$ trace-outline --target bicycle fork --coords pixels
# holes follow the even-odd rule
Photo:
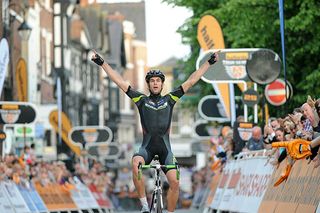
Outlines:
[[[157,213],[160,209],[160,212],[163,208],[162,192],[160,176],[159,175],[159,170],[157,170],[156,173],[156,177],[157,177],[155,181],[155,186],[156,186],[154,190],[153,191],[150,208],[150,211],[151,213],[153,208]]]

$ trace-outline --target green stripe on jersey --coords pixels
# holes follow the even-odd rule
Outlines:
[[[143,96],[142,94],[141,96],[133,98],[131,99],[135,102],[133,103],[137,103]]]
[[[171,94],[169,94],[172,99],[176,102],[179,100],[179,97],[175,96]]]

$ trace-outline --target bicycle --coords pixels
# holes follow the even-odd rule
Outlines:
[[[142,175],[142,170],[144,169],[148,169],[152,168],[155,169],[154,177],[155,183],[151,201],[149,208],[149,211],[152,212],[158,213],[162,213],[163,207],[162,191],[161,184],[160,171],[162,168],[171,169],[175,169],[177,170],[176,177],[178,181],[180,177],[180,174],[179,167],[177,164],[167,165],[162,165],[160,164],[158,155],[155,155],[153,159],[154,162],[155,160],[155,164],[146,165],[142,165],[142,163],[139,163],[138,168],[138,180],[140,180]]]

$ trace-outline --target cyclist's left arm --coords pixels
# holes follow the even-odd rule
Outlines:
[[[181,85],[184,91],[185,92],[186,92],[195,84],[199,81],[202,76],[203,76],[210,66],[211,65],[215,63],[218,59],[218,56],[217,51],[210,56],[210,57],[208,61],[207,61],[203,64],[195,71],[191,74],[187,80]]]
[[[172,101],[168,102],[172,105],[174,105],[185,93],[182,87],[182,84],[181,86],[175,89],[167,95],[171,96],[170,97],[170,100]]]

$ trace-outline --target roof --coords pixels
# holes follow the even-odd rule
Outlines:
[[[126,17],[125,18],[125,19],[134,23],[136,31],[136,38],[137,40],[146,41],[146,30],[145,9],[145,3],[143,0],[142,2],[122,3],[107,3],[101,4],[101,9],[104,10],[108,11],[108,14],[112,14],[116,12],[118,12]]]

